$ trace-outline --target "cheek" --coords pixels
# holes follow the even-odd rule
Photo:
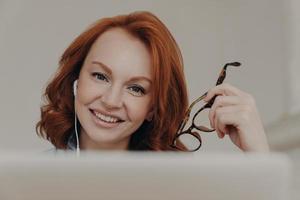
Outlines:
[[[149,109],[150,102],[150,98],[147,98],[143,99],[133,99],[126,104],[127,110],[129,117],[132,121],[144,121],[148,113],[150,108]]]
[[[81,87],[78,88],[78,93],[77,97],[79,101],[83,104],[88,104],[94,101],[97,97],[101,96],[101,94],[105,92],[106,88],[105,84],[104,86],[103,84],[100,88],[99,85],[93,84],[82,84]]]
[[[78,96],[78,101],[83,104],[87,104],[87,103],[91,102],[95,95],[95,91],[94,93],[93,90],[91,88],[87,90],[83,88],[81,89],[80,89],[77,98]]]

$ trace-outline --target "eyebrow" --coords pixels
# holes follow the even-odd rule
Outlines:
[[[97,61],[92,61],[92,64],[95,64],[101,66],[105,71],[111,75],[112,73],[111,69],[107,66],[101,62]]]
[[[104,69],[107,73],[109,73],[110,76],[112,73],[111,69],[106,65],[103,63],[99,61],[92,61],[92,64],[94,64],[98,65]],[[152,83],[152,82],[149,78],[142,76],[135,76],[137,77],[133,77],[127,82],[132,82],[142,80],[148,81],[151,85]]]

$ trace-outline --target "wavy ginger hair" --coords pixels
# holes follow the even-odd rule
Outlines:
[[[188,105],[187,92],[183,68],[183,62],[180,50],[176,42],[167,28],[156,16],[149,12],[134,12],[127,15],[121,15],[109,18],[104,18],[97,21],[75,39],[65,51],[60,59],[57,72],[46,88],[44,95],[46,102],[41,108],[41,118],[36,127],[37,134],[42,137],[48,140],[57,148],[66,150],[68,137],[74,132],[74,110],[73,83],[78,77],[84,61],[91,47],[100,35],[109,29],[117,27],[121,28],[141,40],[147,47],[151,56],[153,81],[152,103],[154,111],[153,119],[149,122],[145,120],[141,126],[131,137],[129,144],[129,150],[173,150],[170,145],[180,123],[183,118]],[[186,148],[181,144],[182,148]]]

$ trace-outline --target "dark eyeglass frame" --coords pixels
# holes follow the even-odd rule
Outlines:
[[[197,131],[193,131],[191,130],[196,129],[203,132],[212,132],[216,130],[214,129],[203,126],[197,126],[194,121],[198,114],[205,109],[207,109],[211,108],[217,96],[217,94],[194,114],[191,125],[185,131],[184,129],[190,117],[191,109],[192,111],[193,106],[206,97],[207,93],[207,92],[202,95],[192,102],[187,111],[183,120],[180,125],[174,138],[172,142],[171,147],[179,150],[183,150],[182,149],[176,146],[176,142],[179,137],[185,134],[189,134],[194,137],[198,140],[199,144],[196,148],[192,150],[188,150],[188,151],[193,152],[199,150],[202,144],[202,140],[200,135]],[[222,69],[217,80],[216,85],[216,86],[222,84],[226,77],[226,71],[228,66],[231,66],[238,67],[242,64],[238,62],[234,62],[230,63],[226,63]]]

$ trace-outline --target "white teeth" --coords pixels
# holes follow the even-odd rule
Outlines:
[[[116,118],[109,116],[104,115],[98,112],[94,111],[94,114],[100,119],[106,122],[111,123],[116,123],[118,120],[118,118]]]

